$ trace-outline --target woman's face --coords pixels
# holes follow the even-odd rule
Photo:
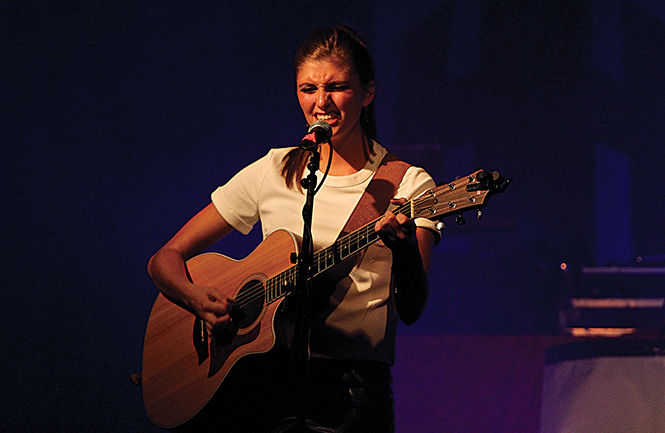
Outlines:
[[[374,95],[374,87],[372,82],[368,87],[363,86],[357,73],[345,63],[335,57],[328,57],[320,60],[307,60],[301,64],[296,76],[297,92],[299,103],[308,123],[311,124],[317,120],[329,123],[333,131],[333,137],[344,140],[361,127],[359,122],[362,109],[372,102]]]

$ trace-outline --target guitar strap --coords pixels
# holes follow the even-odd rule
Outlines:
[[[411,165],[401,160],[395,155],[389,152],[384,157],[378,167],[376,172],[358,202],[348,219],[340,235],[341,236],[350,233],[382,215],[385,213],[401,182],[405,173]]]

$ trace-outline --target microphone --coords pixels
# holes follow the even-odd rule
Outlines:
[[[307,135],[302,139],[299,147],[305,150],[314,150],[321,143],[326,142],[330,140],[332,136],[332,128],[327,122],[323,121],[315,121],[308,129]]]

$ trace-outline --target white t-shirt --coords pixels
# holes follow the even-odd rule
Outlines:
[[[394,338],[398,320],[394,310],[391,286],[392,255],[389,249],[379,241],[368,248],[362,259],[349,275],[338,283],[330,301],[335,306],[327,316],[313,319],[309,350],[312,356],[340,359],[370,359],[392,364],[394,357]],[[268,154],[243,169],[225,184],[212,192],[212,202],[223,218],[238,231],[247,234],[256,222],[261,221],[263,239],[276,230],[285,229],[301,237],[303,226],[301,213],[305,200],[305,192],[287,188],[281,173],[284,157],[291,148],[270,149]],[[374,146],[375,153],[361,171],[345,176],[328,176],[314,199],[312,222],[312,234],[315,252],[334,243],[387,151],[375,141]],[[431,177],[421,168],[410,166],[406,172],[395,196],[411,200],[435,185]],[[416,224],[436,231],[434,223],[426,219],[417,219]],[[317,176],[319,181],[324,174],[318,171]]]

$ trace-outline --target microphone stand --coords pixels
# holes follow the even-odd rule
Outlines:
[[[313,257],[313,244],[311,232],[312,216],[315,190],[317,182],[316,174],[320,164],[320,156],[317,145],[304,147],[310,154],[307,177],[301,180],[301,185],[307,190],[306,199],[302,212],[304,226],[300,253],[298,257],[294,303],[296,314],[293,342],[293,350],[292,357],[296,380],[298,403],[298,411],[294,427],[291,431],[295,433],[306,433],[306,427],[309,363],[310,298],[312,285],[311,272]]]

